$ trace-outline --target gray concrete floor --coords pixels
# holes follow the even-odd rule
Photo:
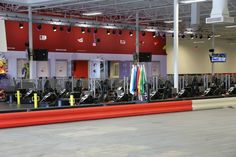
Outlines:
[[[39,126],[0,130],[0,157],[236,157],[236,109],[223,109],[219,110],[211,110],[191,112],[187,112],[164,114],[145,116],[122,118],[102,120],[59,124]]]

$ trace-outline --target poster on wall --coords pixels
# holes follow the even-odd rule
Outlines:
[[[100,78],[100,71],[101,73],[100,68],[100,61],[90,61],[89,64],[89,69],[90,75],[89,73],[90,78]]]
[[[38,61],[37,64],[37,73],[38,77],[49,77],[50,76],[49,73],[50,75],[49,70],[49,62],[47,61]]]
[[[8,69],[8,65],[7,62],[8,64],[6,57],[5,58],[4,54],[0,53],[0,79],[7,78],[7,74],[8,70],[7,67]]]
[[[125,62],[120,62],[120,76],[119,74],[120,78],[129,77],[130,77],[131,67],[131,62],[127,61],[123,61]]]
[[[56,70],[55,68],[56,72],[56,77],[67,77],[68,75],[68,70],[67,70],[68,68],[68,64],[67,60],[56,60],[56,65],[55,66]]]
[[[29,64],[27,59],[17,59],[17,77],[20,78],[29,79]]]
[[[160,62],[152,62],[152,76],[160,76]]]
[[[120,62],[116,61],[111,61],[110,64],[110,77],[113,78],[119,78],[120,74]]]

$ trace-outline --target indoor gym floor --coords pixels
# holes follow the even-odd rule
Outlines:
[[[122,118],[111,119],[58,124],[8,129],[4,129],[0,130],[0,139],[1,143],[0,150],[0,157],[236,157],[236,109],[228,109],[209,110],[190,112],[185,112],[153,115]]]

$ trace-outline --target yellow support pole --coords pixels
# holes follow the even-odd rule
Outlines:
[[[21,95],[21,94],[19,90],[18,89],[16,94],[17,102],[17,107],[19,108],[21,104],[21,99],[20,101]]]
[[[34,103],[34,108],[38,108],[38,104],[39,98],[37,94],[38,93],[34,93],[33,99]]]
[[[75,102],[74,95],[70,95],[70,100],[69,98],[70,106],[74,106]]]

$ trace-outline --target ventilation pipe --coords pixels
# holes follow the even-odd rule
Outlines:
[[[212,5],[213,7],[211,12],[211,16],[210,18],[206,18],[206,23],[210,24],[211,23],[234,23],[234,18],[229,16],[228,4],[228,0],[212,0]]]

